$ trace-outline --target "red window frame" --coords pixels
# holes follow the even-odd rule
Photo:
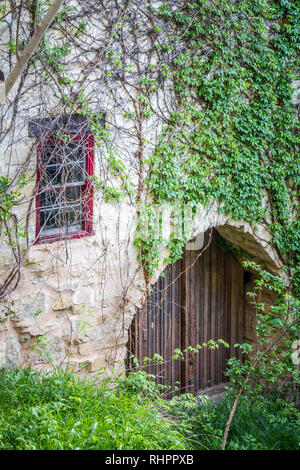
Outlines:
[[[85,149],[84,153],[85,157],[85,167],[87,176],[85,184],[80,186],[84,196],[85,204],[83,210],[84,211],[82,224],[82,228],[80,231],[76,231],[69,233],[46,234],[41,233],[41,178],[43,170],[42,153],[44,148],[49,145],[58,145],[66,142],[51,135],[45,139],[42,144],[39,144],[37,158],[37,184],[36,207],[36,233],[35,244],[47,243],[67,239],[74,239],[92,235],[94,234],[92,222],[93,212],[93,186],[91,178],[88,177],[94,174],[94,139],[92,133],[78,133],[76,134],[69,134],[70,138],[70,142],[82,142]],[[68,183],[59,186],[65,188],[79,186],[75,183]]]

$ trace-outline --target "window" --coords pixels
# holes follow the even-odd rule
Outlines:
[[[92,234],[92,204],[93,200],[92,182],[90,177],[93,173],[93,136],[89,133],[67,135],[67,139],[59,139],[52,137],[46,137],[40,145],[38,159],[38,191],[36,203],[37,214],[36,227],[36,242],[51,241],[68,238],[76,238]]]

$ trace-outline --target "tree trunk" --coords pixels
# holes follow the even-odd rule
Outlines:
[[[21,75],[23,71],[35,50],[37,49],[45,33],[55,18],[58,12],[62,5],[64,0],[55,0],[53,4],[49,9],[46,15],[40,24],[37,26],[33,35],[26,46],[23,52],[18,59],[13,69],[10,73],[6,79],[4,84],[5,90],[5,99]],[[2,106],[4,103],[3,99]],[[1,107],[1,101],[0,104]]]

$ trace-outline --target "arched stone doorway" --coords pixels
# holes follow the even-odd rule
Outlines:
[[[211,242],[200,257],[198,251],[185,251],[182,259],[166,267],[164,273],[152,288],[152,292],[143,308],[138,310],[129,330],[128,357],[134,354],[141,364],[145,356],[151,358],[157,353],[164,358],[164,363],[149,364],[144,370],[157,376],[157,381],[163,384],[169,384],[174,388],[177,383],[181,391],[194,393],[209,388],[221,387],[227,381],[224,373],[228,357],[240,357],[240,348],[234,348],[234,344],[245,342],[245,283],[249,280],[240,263],[230,251],[222,249],[223,238],[213,229]],[[197,354],[190,353],[183,361],[171,359],[176,348],[183,350],[189,346],[194,347],[198,344],[202,344],[211,339],[215,340],[222,339],[230,345],[229,350],[221,346],[215,350],[204,348]],[[205,233],[205,245],[208,240],[209,232]],[[132,362],[128,359],[128,366],[132,367]]]

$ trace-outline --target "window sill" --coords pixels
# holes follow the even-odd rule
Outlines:
[[[41,236],[35,241],[34,245],[52,243],[67,240],[69,240],[81,238],[89,236],[93,236],[95,235],[95,231],[90,231],[92,232],[84,232],[72,233],[68,235],[57,235]]]

